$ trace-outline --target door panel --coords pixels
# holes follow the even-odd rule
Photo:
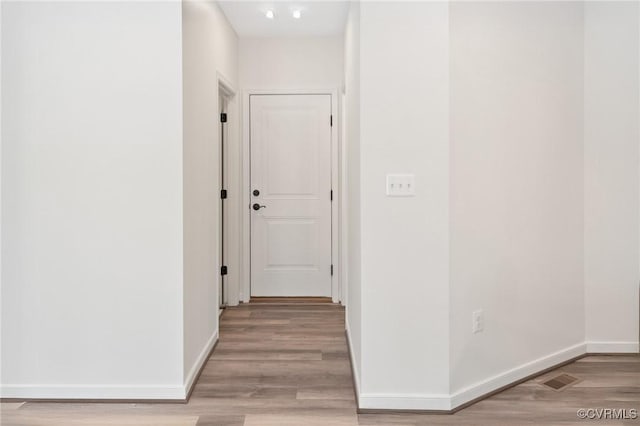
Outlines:
[[[251,211],[251,296],[331,296],[331,202],[330,198],[331,184],[331,95],[252,95],[250,99],[251,177],[251,191],[258,190],[259,196],[251,195],[251,203],[266,207]]]

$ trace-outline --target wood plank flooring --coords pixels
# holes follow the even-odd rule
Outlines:
[[[48,402],[2,403],[0,415],[0,424],[9,426],[102,425],[205,426],[261,426],[448,425],[489,425],[640,424],[640,420],[581,420],[575,415],[578,408],[615,408],[640,409],[640,359],[637,355],[588,357],[507,390],[452,415],[418,414],[356,414],[349,360],[344,333],[344,308],[330,304],[252,304],[227,309],[221,319],[219,344],[205,367],[188,404],[150,403],[56,403]],[[559,393],[540,384],[561,371],[576,376],[581,381]]]

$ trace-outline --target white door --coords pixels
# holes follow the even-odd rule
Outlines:
[[[251,295],[284,297],[303,296],[331,296],[331,95],[250,95],[251,187]]]

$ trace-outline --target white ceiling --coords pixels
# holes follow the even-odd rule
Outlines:
[[[343,34],[349,7],[349,1],[315,0],[292,1],[278,0],[249,1],[241,0],[218,0],[219,4],[232,26],[240,37],[279,37],[302,36],[326,36]],[[274,10],[275,18],[271,19],[266,18],[265,14],[268,9]],[[300,10],[302,15],[300,19],[294,19],[291,14],[295,10]]]

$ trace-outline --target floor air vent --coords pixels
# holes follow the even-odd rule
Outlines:
[[[556,391],[560,391],[578,382],[579,379],[568,374],[561,374],[545,381],[542,384]]]

